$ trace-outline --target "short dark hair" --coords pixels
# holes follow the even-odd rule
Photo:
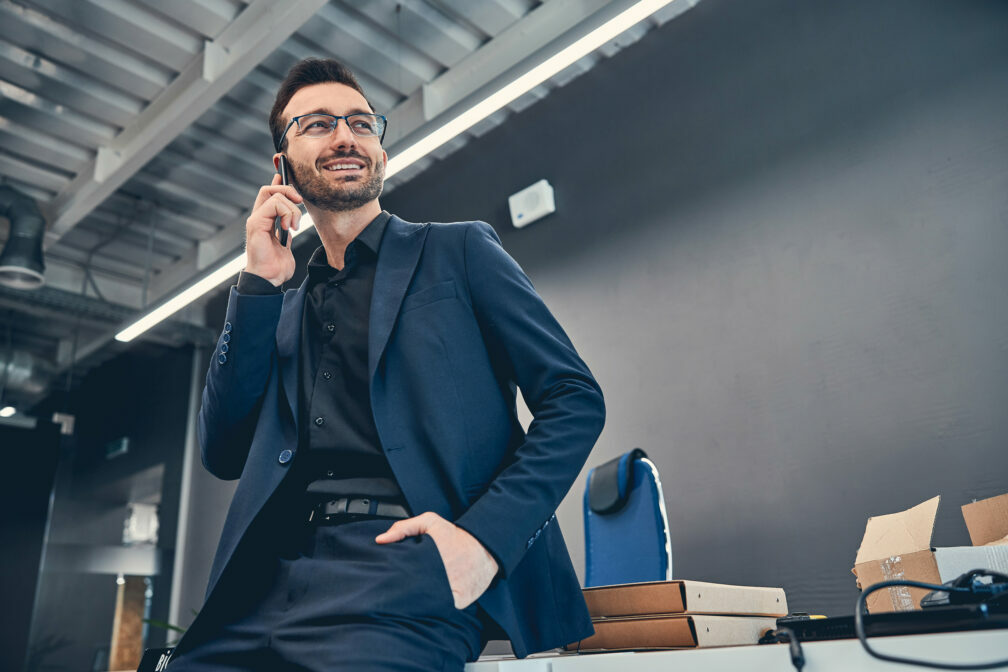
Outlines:
[[[276,151],[281,151],[287,140],[282,137],[286,125],[282,118],[282,112],[297,91],[307,86],[323,83],[339,83],[350,87],[361,93],[367,101],[365,93],[350,69],[334,59],[308,58],[299,62],[292,67],[280,85],[269,118],[269,125]],[[374,106],[367,100],[370,109],[374,113]]]

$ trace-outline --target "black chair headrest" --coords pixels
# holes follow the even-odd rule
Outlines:
[[[640,458],[648,456],[641,448],[636,448],[595,468],[590,472],[588,480],[588,497],[589,505],[592,511],[599,514],[609,514],[620,510],[625,506],[629,498],[634,475],[634,464]]]

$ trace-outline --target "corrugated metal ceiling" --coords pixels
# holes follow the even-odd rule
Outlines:
[[[0,293],[0,312],[10,329],[14,349],[28,349],[65,369],[71,357],[96,361],[111,352],[110,337],[119,323],[84,318],[71,301],[76,294],[114,305],[114,316],[126,309],[140,311],[241,245],[244,219],[260,185],[270,181],[272,146],[266,122],[277,86],[292,64],[308,56],[335,57],[352,67],[376,108],[390,115],[389,155],[407,134],[437,120],[423,94],[462,99],[581,22],[626,0],[373,0],[359,3],[342,0],[170,0],[0,0],[0,181],[35,198],[47,217],[47,291],[65,294],[62,309],[31,305],[31,295]],[[679,0],[388,181],[387,191],[545,95],[698,1]],[[170,329],[161,329],[159,337],[177,343]],[[0,239],[7,239],[6,220],[0,220]]]

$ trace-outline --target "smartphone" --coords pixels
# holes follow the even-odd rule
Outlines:
[[[278,239],[282,246],[287,246],[289,231],[281,227],[281,217],[277,216],[274,223],[274,234]],[[279,171],[281,178],[281,182],[284,186],[289,184],[287,160],[285,155],[281,155],[279,159]]]

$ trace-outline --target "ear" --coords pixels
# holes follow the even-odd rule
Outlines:
[[[384,167],[387,167],[388,159],[387,153],[384,149],[382,153],[383,159]]]
[[[285,155],[279,152],[273,155],[273,164],[276,172],[279,173],[280,171],[280,158]]]

